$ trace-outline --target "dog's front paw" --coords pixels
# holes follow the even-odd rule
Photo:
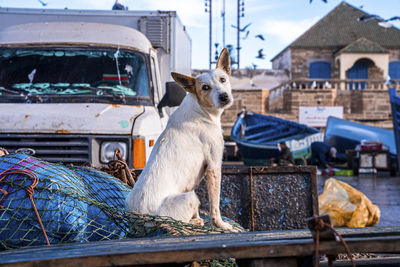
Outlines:
[[[216,227],[227,230],[233,230],[233,226],[232,225],[221,220],[219,221],[215,221],[214,224]]]
[[[203,219],[199,218],[193,218],[188,222],[191,224],[193,224],[199,226],[204,226],[204,222]]]

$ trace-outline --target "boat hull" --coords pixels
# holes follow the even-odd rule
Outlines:
[[[258,166],[265,165],[270,163],[270,159],[279,156],[279,142],[285,142],[291,151],[294,159],[302,161],[310,157],[311,153],[310,147],[312,142],[323,141],[323,135],[319,130],[294,122],[270,116],[254,113],[241,113],[232,129],[231,135],[237,144],[241,156],[245,165]]]

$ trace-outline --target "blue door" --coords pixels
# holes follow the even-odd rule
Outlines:
[[[354,64],[352,68],[350,68],[347,72],[347,78],[350,79],[368,79],[368,62],[363,61],[359,61]],[[352,90],[354,89],[356,90],[365,88],[365,82],[353,82],[349,84],[350,88],[348,89]]]
[[[394,61],[389,63],[389,75],[391,79],[400,79],[400,61]]]
[[[310,64],[309,73],[309,78],[318,79],[330,79],[331,77],[331,66],[329,62],[315,62]]]

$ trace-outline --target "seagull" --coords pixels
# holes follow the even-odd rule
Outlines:
[[[317,86],[317,82],[315,81],[313,81],[312,85],[311,83],[311,88],[316,88]]]
[[[265,57],[266,56],[262,53],[263,49],[259,49],[261,50],[258,50],[258,56],[255,57],[259,59],[264,59]]]
[[[257,67],[257,65],[253,63],[252,62],[253,69],[256,69]]]
[[[366,22],[372,20],[379,20],[378,25],[384,28],[389,28],[393,26],[389,21],[400,20],[400,16],[394,16],[388,19],[384,19],[381,17],[377,15],[365,15],[358,18],[357,17],[357,21]]]
[[[263,42],[265,40],[263,35],[261,34],[259,34],[254,37],[256,38],[260,38]]]
[[[326,81],[324,85],[325,85],[326,88],[331,89],[332,86],[331,85],[329,82],[330,81]]]
[[[380,21],[381,21],[385,20],[381,17],[377,15],[365,15],[363,16],[362,16],[358,18],[357,17],[357,21],[360,21],[365,22],[376,19]]]
[[[43,6],[47,6],[48,3],[47,3],[42,0],[38,0],[42,5]]]
[[[250,23],[248,24],[242,28],[239,28],[239,31],[244,32],[245,32],[245,30],[253,23]],[[238,27],[234,25],[231,25],[233,28],[238,29]]]
[[[400,20],[400,16],[395,16],[388,19],[384,19],[381,17],[377,15],[365,15],[360,17],[356,20],[359,21],[360,21],[364,22],[376,19],[377,20],[385,22],[396,20]]]
[[[382,21],[378,23],[378,25],[384,28],[389,28],[393,27],[393,24],[389,22],[385,21]]]
[[[250,31],[248,30],[245,35],[242,39],[245,40],[248,38]]]

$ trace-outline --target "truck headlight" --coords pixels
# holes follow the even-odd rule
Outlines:
[[[123,142],[117,142],[113,141],[115,142],[103,142],[101,145],[101,151],[100,156],[102,164],[103,163],[107,163],[112,160],[114,159],[114,155],[115,151],[117,148],[120,149],[122,155],[126,162],[127,156],[127,144]]]

